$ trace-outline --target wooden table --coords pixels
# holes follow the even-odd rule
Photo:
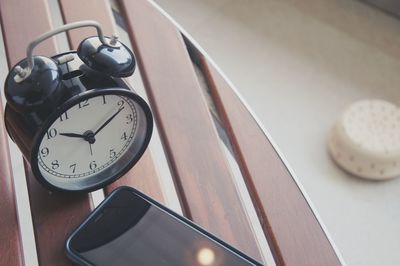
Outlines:
[[[120,180],[104,189],[105,195],[122,184],[136,188],[167,205],[171,205],[171,192],[178,200],[178,206],[186,217],[258,260],[266,262],[268,254],[261,242],[266,237],[275,263],[279,265],[341,265],[339,257],[300,188],[263,130],[227,80],[216,67],[195,44],[182,34],[175,24],[153,4],[144,0],[122,0],[117,2],[86,0],[59,0],[60,15],[58,19],[65,23],[81,20],[93,19],[101,23],[107,36],[117,31],[117,24],[125,28],[137,57],[141,78],[156,121],[157,133],[152,142],[161,142],[157,155],[149,149],[136,166]],[[24,174],[16,161],[15,148],[6,134],[3,121],[0,122],[0,155],[3,159],[0,163],[0,265],[24,265],[23,248],[27,250],[30,243],[21,243],[21,210],[17,211],[15,198],[16,184],[26,177],[32,222],[39,265],[71,265],[64,254],[63,245],[66,237],[88,214],[94,206],[91,194],[71,194],[51,193],[38,184],[26,163]],[[57,25],[57,14],[49,12],[48,0],[0,0],[0,15],[8,68],[13,66],[24,57],[27,44],[37,36]],[[95,32],[85,29],[67,33],[68,44],[71,49],[75,49],[81,40]],[[59,43],[52,39],[38,47],[37,54],[53,55],[59,52]],[[163,169],[160,158],[164,158],[167,169]],[[261,229],[261,235],[255,233],[258,225]],[[25,264],[35,264],[30,257]],[[4,108],[0,108],[1,120]],[[246,203],[249,194],[252,201]]]

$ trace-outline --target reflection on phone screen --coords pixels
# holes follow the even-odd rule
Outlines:
[[[201,266],[216,265],[255,265],[233,252],[194,228],[135,194],[128,191],[122,191],[114,196],[100,213],[92,218],[71,241],[71,248],[88,262],[95,265],[141,265],[145,266],[164,265],[197,265]]]

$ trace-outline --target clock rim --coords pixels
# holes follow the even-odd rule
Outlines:
[[[39,182],[47,188],[53,191],[66,192],[80,192],[85,193],[94,191],[103,188],[117,180],[125,174],[137,163],[144,153],[147,148],[151,138],[153,129],[153,116],[150,108],[146,101],[137,94],[128,89],[120,87],[114,87],[112,88],[96,88],[82,92],[73,96],[58,107],[56,109],[44,122],[41,126],[39,131],[35,135],[33,139],[33,144],[30,159],[32,173]],[[142,145],[141,146],[138,151],[122,169],[103,181],[81,189],[70,189],[57,186],[51,183],[41,174],[38,161],[39,149],[41,143],[44,136],[48,130],[59,117],[63,113],[80,102],[84,100],[96,97],[103,95],[115,95],[127,97],[131,99],[141,107],[144,113],[147,127]]]

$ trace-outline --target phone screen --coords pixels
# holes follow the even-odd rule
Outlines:
[[[216,241],[200,231],[161,208],[153,204],[132,191],[128,190],[121,190],[116,193],[80,228],[73,234],[69,244],[70,250],[89,263],[96,265],[152,265],[200,265],[260,265],[251,262],[227,247]]]

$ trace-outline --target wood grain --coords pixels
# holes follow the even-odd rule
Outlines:
[[[177,29],[147,1],[137,0],[133,1],[121,1],[122,9],[141,69],[142,77],[156,116],[161,136],[170,164],[180,198],[183,203],[185,215],[203,227],[252,256],[259,260],[261,257],[241,201],[236,190],[233,179],[225,158],[213,123],[187,51],[181,36]]]
[[[111,35],[112,33],[117,32],[116,26],[111,12],[111,8],[108,1],[106,0],[99,1],[95,0],[82,1],[78,0],[61,0],[60,3],[65,23],[70,23],[76,21],[89,19],[99,21],[103,28],[105,34]],[[120,179],[109,186],[105,190],[106,194],[108,194],[114,189],[120,186],[124,185],[133,187],[158,200],[164,202],[160,183],[156,173],[153,161],[149,152],[145,152],[145,153],[135,166],[126,174]],[[76,49],[81,41],[87,37],[97,33],[92,29],[85,28],[72,31],[69,31],[68,36],[71,44],[74,49]],[[79,9],[75,8],[79,5]]]
[[[36,180],[30,171],[30,167],[26,165],[27,182],[35,236],[38,252],[39,265],[71,265],[65,255],[63,247],[66,237],[85,217],[89,212],[91,208],[91,200],[87,194],[81,195],[73,194],[51,193],[45,190]],[[8,63],[10,67],[26,56],[26,48],[29,42],[41,34],[51,29],[48,5],[46,0],[34,0],[30,1],[14,0],[2,0],[0,3],[0,9]],[[36,48],[34,54],[54,55],[57,50],[54,39],[50,39]]]
[[[277,264],[282,265],[340,265],[340,261],[310,207],[296,183],[272,145],[247,109],[218,71],[203,57],[201,57],[202,68],[207,77],[211,90],[212,95],[216,103],[218,111],[228,132],[242,172],[251,195],[270,246]]]

